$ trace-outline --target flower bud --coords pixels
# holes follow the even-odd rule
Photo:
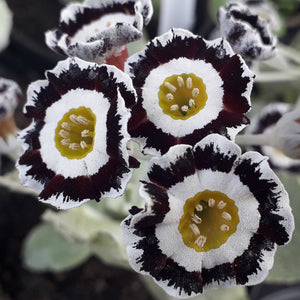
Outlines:
[[[220,26],[221,35],[228,40],[232,47],[234,52],[241,55],[246,61],[259,60],[265,60],[273,57],[276,53],[275,48],[278,39],[272,34],[270,27],[270,22],[258,14],[252,12],[247,6],[240,3],[230,3],[225,7],[220,7],[218,14],[218,18]]]

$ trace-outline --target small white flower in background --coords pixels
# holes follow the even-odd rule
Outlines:
[[[268,134],[273,137],[270,140],[270,145],[277,149],[281,151],[287,156],[293,159],[300,159],[300,110],[294,110],[284,114]]]
[[[228,40],[234,52],[241,55],[246,61],[250,62],[254,60],[264,60],[272,58],[276,53],[276,49],[277,39],[274,35],[271,30],[269,21],[262,17],[257,13],[252,12],[249,7],[241,3],[230,2],[226,7],[220,7],[218,13],[218,19],[220,27],[221,35]]]
[[[198,295],[205,289],[239,285],[250,285],[257,284],[264,280],[272,267],[277,246],[289,243],[294,227],[294,221],[289,204],[289,197],[282,184],[268,165],[267,158],[254,151],[242,154],[238,146],[221,135],[213,134],[207,136],[193,147],[186,145],[174,145],[165,155],[151,159],[148,174],[150,182],[142,182],[140,193],[146,203],[144,209],[134,207],[130,210],[130,214],[122,223],[123,232],[130,264],[137,272],[152,276],[156,283],[173,297],[186,298]]]
[[[299,136],[300,138],[300,124],[296,122],[297,116],[300,113],[294,110],[293,106],[287,103],[272,102],[263,108],[260,113],[251,118],[251,123],[246,129],[244,135],[238,136],[236,140],[239,144],[245,144],[246,143],[253,146],[245,146],[249,150],[253,149],[269,157],[269,163],[273,169],[289,171],[290,172],[296,173],[300,172],[300,157],[296,158],[292,156],[300,145]],[[291,147],[292,143],[292,149],[287,149]]]
[[[152,4],[150,0],[136,0],[132,1],[112,0],[99,1],[97,0],[85,0],[82,4],[76,3],[72,3],[65,7],[61,12],[59,28],[46,32],[46,43],[48,47],[57,52],[64,55],[77,57],[92,62],[113,64],[123,69],[125,59],[128,57],[126,45],[131,42],[141,38],[143,27],[149,23],[153,12]]]
[[[9,8],[5,0],[0,0],[0,52],[4,50],[8,45],[9,43],[9,39],[13,23],[13,18],[12,13]]]
[[[28,88],[28,100],[24,110],[26,116],[33,118],[32,124],[20,133],[20,139],[23,144],[24,152],[17,164],[22,184],[32,188],[39,192],[39,200],[62,209],[66,209],[79,206],[88,201],[94,199],[98,201],[104,197],[117,197],[123,194],[127,184],[131,178],[133,170],[138,166],[138,162],[128,155],[126,146],[130,137],[127,131],[127,123],[130,116],[130,109],[136,100],[136,95],[129,77],[114,66],[92,64],[76,58],[70,58],[61,62],[52,70],[46,73],[47,79],[34,82]]]

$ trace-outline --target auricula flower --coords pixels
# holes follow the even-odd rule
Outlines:
[[[128,55],[126,45],[135,40],[141,38],[143,26],[148,24],[153,12],[151,0],[132,0],[128,1],[120,0],[107,0],[103,1],[95,0],[85,0],[82,4],[76,3],[72,3],[65,7],[61,12],[59,28],[46,32],[46,44],[53,50],[61,54],[69,56],[75,56],[85,60],[100,63],[104,63],[113,64],[123,69],[124,62]]]
[[[293,172],[300,172],[300,152],[299,148],[300,142],[300,112],[293,109],[293,106],[287,103],[278,103],[274,102],[264,107],[259,114],[252,118],[250,126],[246,128],[245,133],[236,137],[236,141],[240,144],[245,146],[249,149],[253,149],[269,157],[269,162],[272,168],[282,170]]]
[[[132,117],[129,123],[130,134],[138,141],[144,153],[153,155],[166,153],[172,145],[183,143],[193,145],[206,135],[210,133],[220,133],[232,139],[249,121],[244,115],[250,108],[250,95],[254,76],[240,56],[234,54],[227,42],[221,39],[217,39],[213,41],[208,41],[183,29],[173,29],[165,34],[154,39],[147,44],[145,50],[137,53],[130,57],[125,65],[125,71],[130,74],[138,95],[138,101],[133,110]]]
[[[22,96],[22,93],[20,88],[16,82],[12,80],[0,77],[0,137],[6,139],[8,135],[16,135],[17,129],[14,118],[14,113],[19,101]]]
[[[241,154],[240,148],[233,142],[218,134],[210,134],[193,147],[188,145],[174,145],[166,154],[151,160],[148,175],[150,182],[142,182],[140,193],[146,203],[144,209],[134,207],[130,210],[130,214],[122,223],[123,232],[130,264],[135,271],[150,275],[166,292],[175,297],[184,298],[195,296],[207,288],[212,288],[237,285],[254,285],[264,280],[272,266],[277,245],[283,245],[289,242],[294,228],[294,221],[289,204],[288,194],[279,180],[268,165],[267,158],[256,152],[248,152]]]
[[[250,62],[254,60],[263,60],[271,58],[275,55],[276,51],[277,38],[273,34],[270,28],[270,24],[268,20],[260,16],[259,13],[252,12],[249,7],[241,3],[230,2],[226,7],[220,7],[218,13],[218,19],[220,27],[221,35],[228,40],[234,52],[240,54],[246,61]]]
[[[61,209],[65,209],[78,206],[91,199],[99,200],[103,197],[116,197],[122,194],[132,174],[132,168],[136,166],[136,161],[128,155],[126,147],[129,137],[127,130],[127,124],[130,114],[130,107],[135,101],[135,93],[130,78],[124,73],[113,66],[92,64],[73,57],[61,62],[52,70],[46,73],[47,79],[34,82],[28,87],[28,99],[25,109],[26,116],[33,118],[32,124],[21,133],[20,137],[25,151],[18,161],[21,182],[26,186],[33,188],[39,192],[39,200],[53,205]]]
[[[281,29],[282,25],[282,21],[281,20],[278,12],[271,1],[267,0],[247,0],[243,3],[248,6],[252,13],[254,13],[258,14],[261,18],[265,19],[270,23],[270,27],[273,32],[277,32]]]
[[[14,113],[19,101],[22,96],[22,92],[19,86],[15,81],[8,79],[0,77],[0,154],[4,154],[11,158],[14,161],[19,157],[21,149],[20,144],[17,142],[16,137],[18,129],[14,117]]]

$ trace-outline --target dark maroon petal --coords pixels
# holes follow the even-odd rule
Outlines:
[[[34,124],[34,127],[30,130],[28,131],[26,135],[22,137],[23,141],[28,145],[28,147],[27,151],[36,150],[36,149],[40,149],[41,147],[39,139],[40,131],[43,127],[45,123],[44,122],[44,121],[37,120]]]
[[[242,76],[245,70],[244,69],[245,65],[243,65],[239,57],[235,55],[227,61],[227,64],[223,66],[222,70],[220,70],[220,75],[223,81],[224,97],[223,96],[224,105],[224,109],[232,112],[239,113],[243,113],[247,112],[250,108],[250,106],[246,98],[242,95],[247,89],[247,87],[250,82],[250,78],[245,76],[245,77]]]
[[[50,197],[54,196],[58,197],[59,195],[63,195],[63,202],[80,202],[86,199],[96,199],[97,192],[92,188],[94,188],[89,177],[83,176],[79,176],[75,178],[65,178],[61,175],[56,175],[46,186],[45,184],[44,190],[40,193],[39,198],[47,201]]]
[[[123,188],[123,183],[122,185],[121,179],[125,174],[131,172],[124,160],[118,160],[111,157],[105,165],[99,169],[97,173],[89,177],[94,187],[94,190],[97,191],[97,195],[96,200],[100,200],[103,194],[104,194],[112,189],[119,191]]]
[[[23,154],[20,158],[18,163],[21,165],[30,166],[30,167],[26,172],[25,176],[30,176],[35,180],[41,183],[42,184],[47,184],[55,175],[55,173],[47,168],[46,164],[42,161],[41,155],[39,150],[35,150],[31,151],[28,151]]]
[[[215,150],[215,146],[212,141],[210,144],[205,144],[207,145],[203,148],[197,147],[194,149],[194,154],[196,167],[198,170],[209,169],[213,170],[214,171],[218,171],[228,173],[231,171],[234,163],[237,158],[237,155],[233,154],[229,153],[231,152],[225,153],[224,153],[218,150],[220,149]]]
[[[266,237],[272,241],[280,245],[287,243],[290,239],[285,227],[279,222],[285,218],[272,212],[277,212],[278,202],[281,196],[280,192],[275,191],[278,186],[276,182],[270,179],[265,179],[261,178],[262,174],[259,167],[259,163],[254,163],[249,159],[245,159],[240,161],[236,168],[234,173],[238,176],[242,183],[247,186],[254,196],[259,203],[259,208],[258,208],[261,218],[259,227],[258,232],[262,233]]]
[[[262,270],[260,264],[263,260],[263,251],[272,251],[274,248],[274,243],[259,234],[254,234],[250,241],[249,247],[244,252],[241,256],[235,258],[234,263],[227,263],[221,264],[209,269],[202,269],[202,273],[203,281],[204,285],[208,285],[216,281],[220,283],[230,280],[234,279],[238,285],[243,285],[247,284],[249,280],[247,277],[251,275],[256,274]]]
[[[58,75],[50,71],[47,72],[46,75],[50,83],[59,94],[62,95],[71,90],[79,88],[90,90],[94,90],[95,79],[98,74],[97,70],[91,67],[83,69],[79,67],[75,61],[70,61],[68,68],[64,70],[60,73]]]
[[[236,283],[239,284],[244,285],[248,283],[248,276],[252,274],[256,274],[261,271],[260,263],[262,263],[264,259],[262,251],[271,251],[275,248],[274,243],[267,239],[263,236],[259,234],[254,234],[250,241],[248,249],[240,256],[235,259],[233,263],[234,268],[236,275]]]
[[[226,54],[226,52],[224,48],[224,40],[220,40],[220,44],[214,44],[214,46],[207,46],[199,44],[199,47],[194,59],[198,59],[203,60],[208,63],[211,63],[215,70],[220,71],[223,67],[231,58],[229,54]],[[205,44],[204,40],[202,40],[202,43]]]
[[[185,152],[180,156],[176,157],[172,163],[167,167],[162,167],[158,164],[153,164],[148,172],[148,176],[151,181],[163,187],[168,189],[173,185],[184,180],[185,177],[195,174],[195,165],[193,153],[191,148],[187,148]]]
[[[168,197],[167,193],[162,188],[150,183],[144,183],[144,188],[150,195],[154,202],[151,208],[155,214],[153,214],[146,216],[136,223],[134,227],[134,234],[143,238],[135,245],[135,248],[143,250],[141,255],[136,262],[141,264],[141,270],[147,272],[158,281],[168,281],[168,285],[180,290],[179,295],[183,292],[189,295],[193,292],[200,293],[203,291],[202,277],[200,272],[189,272],[162,253],[158,245],[159,241],[155,235],[155,225],[162,222],[165,215],[169,210]]]
[[[33,96],[33,98],[34,106],[30,105],[26,105],[26,109],[25,116],[32,118],[39,119],[43,120],[45,116],[45,112],[47,108],[60,99],[60,95],[53,87],[53,86],[48,85],[44,87],[41,87],[40,91],[36,92],[36,96]]]

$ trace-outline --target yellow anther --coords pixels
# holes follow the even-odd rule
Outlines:
[[[193,82],[191,77],[188,77],[186,80],[186,85],[188,89],[191,89],[193,86]]]
[[[70,135],[69,132],[68,132],[64,130],[60,130],[59,133],[60,136],[65,139],[69,138]]]
[[[177,82],[179,87],[183,87],[185,83],[184,82],[183,78],[180,76],[177,77]]]
[[[175,86],[168,82],[166,82],[164,83],[167,88],[173,93],[175,93],[177,89]]]
[[[190,224],[189,226],[192,231],[194,235],[199,236],[200,235],[200,231],[197,225],[195,224]]]
[[[230,227],[228,225],[224,224],[223,223],[220,227],[220,229],[222,232],[226,232],[229,231]]]
[[[202,235],[200,235],[195,241],[194,243],[201,248],[205,245],[207,239],[208,238]]]
[[[191,216],[192,221],[196,223],[197,224],[201,224],[202,223],[202,219],[196,215],[195,214]]]
[[[228,212],[223,211],[222,214],[222,218],[228,221],[229,221],[233,218],[232,217]]]

